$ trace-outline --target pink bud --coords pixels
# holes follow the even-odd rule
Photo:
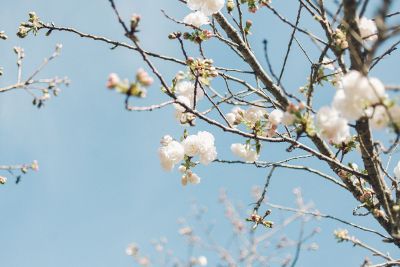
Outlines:
[[[106,83],[107,88],[111,89],[115,88],[120,81],[119,76],[115,73],[111,73],[108,78],[107,85]]]

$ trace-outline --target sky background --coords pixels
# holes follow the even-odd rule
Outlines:
[[[28,76],[53,50],[57,43],[63,43],[61,55],[42,72],[39,77],[68,76],[73,83],[56,98],[52,99],[40,111],[32,105],[30,96],[23,92],[12,92],[0,95],[0,164],[13,164],[39,160],[40,172],[25,175],[20,184],[14,185],[12,178],[7,185],[0,187],[0,265],[8,267],[78,267],[135,266],[133,260],[125,254],[125,247],[132,242],[140,244],[146,254],[151,255],[150,240],[163,236],[167,237],[177,255],[186,256],[185,244],[178,234],[178,217],[190,215],[193,200],[208,208],[207,220],[215,222],[218,230],[213,235],[222,245],[229,238],[230,232],[218,201],[219,190],[224,187],[230,197],[250,209],[252,185],[263,185],[267,170],[238,166],[212,164],[208,167],[198,166],[195,171],[203,178],[201,185],[182,188],[178,171],[164,172],[159,165],[157,154],[160,138],[167,133],[179,138],[184,128],[175,121],[172,107],[150,113],[131,113],[124,110],[123,96],[104,88],[109,72],[116,72],[122,77],[133,78],[136,70],[144,65],[138,56],[132,51],[121,48],[111,50],[109,45],[84,39],[65,33],[53,33],[47,38],[42,31],[38,36],[19,39],[15,36],[19,23],[27,20],[28,11],[36,11],[42,20],[127,42],[107,0],[92,0],[82,1],[4,0],[0,9],[0,28],[11,38],[0,42],[0,66],[4,66],[4,75],[0,80],[0,87],[16,82],[16,67],[13,45],[25,48],[24,77]],[[316,202],[318,210],[377,229],[380,228],[368,218],[354,218],[351,213],[356,204],[349,194],[311,174],[278,169],[269,189],[269,198],[271,202],[294,207],[293,188],[301,187],[306,200]],[[170,0],[133,1],[121,0],[116,2],[124,18],[128,20],[131,13],[142,14],[140,38],[143,48],[182,58],[178,44],[167,39],[168,33],[182,28],[167,20],[161,13],[160,8],[177,18],[182,18],[190,11],[183,4]],[[321,226],[322,232],[313,239],[321,248],[316,252],[303,251],[297,266],[356,266],[367,253],[348,244],[337,244],[332,235],[333,230],[345,226],[323,220],[307,224],[308,231]],[[256,15],[246,15],[254,21],[253,34],[250,38],[262,64],[262,40],[269,37],[272,64],[280,67],[291,31],[265,10]],[[304,56],[297,46],[293,47],[284,81],[286,88],[297,88],[305,84],[309,68]],[[219,158],[234,159],[229,148],[231,143],[243,141],[237,137],[198,122],[197,128],[188,130],[193,134],[200,130],[208,130],[215,135]],[[215,60],[217,66],[244,67],[230,51],[214,41],[210,41],[205,47],[207,55]],[[395,84],[397,80],[399,55],[396,51],[374,74],[386,83]],[[269,161],[285,159],[284,146],[266,144],[261,159]],[[134,100],[137,105],[153,104],[167,99],[160,94],[159,85],[155,84],[148,92],[148,99]],[[382,245],[379,239],[350,228],[352,234],[385,250],[390,250],[395,258],[400,254],[389,246]],[[275,7],[292,19],[297,10],[296,0],[276,1]],[[169,82],[181,67],[155,60],[156,65]],[[322,104],[329,102],[333,89],[325,88],[317,93],[316,98]],[[271,219],[278,222],[291,214],[273,211]],[[310,31],[317,28],[310,18],[305,18],[304,24]],[[299,228],[288,229],[287,235],[296,239]],[[194,255],[206,255],[210,257],[209,267],[214,265],[209,252],[195,251]],[[326,171],[326,165],[314,161],[313,166]],[[217,88],[224,85],[217,80],[212,85]],[[305,43],[305,48],[314,49],[309,43]],[[257,229],[259,234],[269,230]],[[396,153],[394,163],[400,158]]]

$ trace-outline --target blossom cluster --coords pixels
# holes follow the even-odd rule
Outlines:
[[[287,114],[278,109],[273,110],[268,114],[267,110],[264,108],[256,106],[253,106],[245,110],[239,107],[235,107],[228,113],[225,116],[231,127],[238,127],[241,123],[258,135],[267,137],[271,137],[275,136],[278,125],[284,122],[285,116],[287,117]],[[250,143],[250,139],[245,144],[235,143],[231,145],[231,150],[233,154],[243,159],[248,162],[254,162],[258,159],[259,155],[260,144],[256,140],[256,143],[252,146]]]
[[[176,141],[169,135],[164,136],[161,140],[161,146],[158,151],[161,164],[164,170],[171,171],[178,163],[182,162],[182,163],[178,170],[182,173],[182,185],[186,185],[187,183],[196,184],[200,183],[200,177],[191,171],[191,168],[197,165],[197,163],[191,161],[194,157],[198,157],[200,164],[207,165],[216,159],[217,155],[214,136],[210,133],[205,131],[200,131],[195,135],[191,135],[185,136],[181,142]]]
[[[182,124],[194,125],[194,121],[195,117],[194,114],[187,112],[187,108],[194,109],[199,100],[203,99],[205,92],[203,86],[210,84],[212,78],[216,77],[218,73],[213,65],[212,67],[213,61],[210,59],[197,59],[189,58],[187,62],[189,70],[185,73],[181,71],[176,75],[173,81],[172,91],[176,96],[176,102],[174,105],[176,119]]]
[[[192,125],[195,118],[193,114],[186,112],[186,108],[179,103],[181,103],[190,108],[194,108],[196,103],[204,97],[204,93],[199,84],[185,78],[184,73],[179,73],[175,80],[175,86],[173,87],[173,91],[177,97],[177,103],[174,104],[175,112],[175,116],[178,121],[182,124],[188,124]]]
[[[225,3],[225,0],[187,0],[187,6],[195,13],[192,13],[185,17],[185,23],[194,25],[198,27],[209,23],[209,19],[206,17],[212,15],[220,11],[223,7]]]
[[[119,93],[142,98],[146,97],[147,93],[147,89],[146,88],[152,85],[154,81],[152,77],[143,69],[139,69],[136,74],[135,82],[131,82],[127,79],[121,80],[116,73],[111,73],[108,78],[106,86],[110,89],[114,89],[119,92]]]
[[[374,21],[365,17],[359,18],[358,25],[360,33],[362,39],[366,41],[373,41],[377,40],[377,32],[378,32],[376,24]]]
[[[365,42],[371,42],[377,40],[377,32],[378,32],[376,24],[374,21],[365,17],[364,17],[357,19],[358,29],[359,27],[360,36],[364,41]],[[348,47],[348,43],[346,37],[346,29],[345,27],[336,28],[332,35],[333,41],[337,49],[340,50],[347,49]]]
[[[353,120],[357,120],[363,117],[369,118],[372,128],[377,129],[382,129],[391,126],[397,127],[400,123],[400,107],[390,100],[385,90],[385,87],[379,79],[365,76],[358,71],[352,70],[345,74],[337,85],[338,88],[332,102],[332,107],[322,107],[317,114],[317,127],[320,131],[322,135],[332,143],[337,144],[349,141],[351,138],[350,129],[348,125],[348,121]]]

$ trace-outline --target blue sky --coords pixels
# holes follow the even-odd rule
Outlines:
[[[37,159],[40,164],[40,172],[27,174],[19,185],[10,183],[0,188],[1,217],[0,222],[0,266],[15,267],[35,267],[134,266],[133,261],[124,254],[125,246],[133,241],[147,248],[150,240],[162,236],[167,236],[178,255],[186,256],[185,245],[177,235],[177,218],[190,214],[191,202],[195,200],[208,208],[208,219],[220,225],[220,231],[214,237],[222,243],[230,236],[224,225],[223,210],[217,205],[218,191],[224,187],[231,197],[246,206],[251,203],[250,189],[254,185],[262,185],[267,171],[249,167],[216,165],[198,168],[197,173],[204,179],[200,185],[182,188],[178,172],[166,173],[159,166],[157,151],[160,137],[168,133],[178,138],[184,129],[175,122],[172,108],[150,113],[130,113],[124,110],[123,97],[104,88],[109,72],[116,72],[122,77],[132,77],[138,68],[143,66],[139,56],[131,51],[120,48],[110,51],[110,46],[63,33],[53,33],[49,38],[42,35],[19,40],[14,34],[20,22],[26,20],[29,11],[34,11],[45,21],[125,41],[107,0],[65,1],[14,0],[3,2],[0,11],[0,30],[5,30],[10,39],[0,43],[0,66],[4,67],[4,77],[0,79],[0,87],[16,82],[15,56],[12,51],[13,46],[25,47],[25,77],[52,51],[56,43],[63,43],[62,54],[42,72],[41,77],[68,76],[73,82],[62,93],[39,110],[31,105],[31,98],[23,92],[3,93],[0,98],[0,163],[11,164]],[[269,194],[270,202],[293,206],[292,189],[300,186],[306,199],[315,201],[319,210],[374,228],[379,227],[367,218],[353,218],[350,213],[356,204],[348,193],[309,174],[280,169],[272,181]],[[164,9],[175,17],[182,18],[189,10],[183,5],[171,0],[135,1],[117,1],[123,17],[128,19],[131,13],[142,14],[140,40],[146,49],[180,57],[178,44],[167,39],[168,33],[180,29],[161,15],[160,9]],[[343,226],[327,221],[310,222],[308,230],[319,225],[323,231],[313,240],[321,246],[317,253],[303,252],[298,266],[318,266],[323,261],[325,266],[353,266],[360,263],[365,252],[348,244],[337,244],[332,235],[332,230]],[[269,38],[272,63],[281,65],[290,30],[266,12],[252,18],[255,23],[251,40],[256,53],[262,56],[262,38]],[[304,85],[309,67],[299,49],[294,45],[284,82],[287,87],[295,88]],[[219,157],[233,159],[229,149],[230,144],[242,140],[199,122],[196,129],[190,129],[192,134],[204,128],[215,135]],[[228,67],[242,66],[231,53],[213,41],[205,49],[218,65]],[[398,54],[394,53],[392,58],[386,61],[385,69],[377,69],[375,74],[387,83],[395,83]],[[265,145],[262,158],[269,161],[284,158],[283,147],[279,145]],[[156,103],[165,99],[156,84],[148,91],[148,98],[137,104]],[[154,61],[169,81],[181,67]],[[296,12],[297,5],[288,0],[275,5],[289,17]],[[380,240],[351,229],[359,237],[383,249],[391,248],[380,244]],[[328,101],[331,90],[326,94],[316,94],[321,103]],[[271,218],[277,221],[288,214],[273,211]],[[296,229],[289,229],[288,236],[297,237]],[[326,170],[323,164],[314,161],[313,165]],[[222,85],[217,80],[214,86]],[[333,262],[325,260],[335,257]]]

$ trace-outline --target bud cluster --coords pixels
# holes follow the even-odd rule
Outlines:
[[[271,0],[240,0],[241,4],[247,4],[248,6],[248,11],[252,13],[254,13],[258,11],[261,7],[266,6],[271,3]],[[228,12],[229,12],[233,10],[234,5],[228,1],[227,6]]]
[[[213,65],[213,60],[211,59],[195,59],[191,57],[189,58],[188,58],[186,62],[191,71],[193,72],[194,76],[199,77],[200,81],[205,84],[209,85],[209,80],[210,78],[214,78],[218,76],[218,72],[214,66]]]
[[[136,74],[135,82],[130,83],[128,79],[121,80],[116,73],[110,73],[106,86],[110,89],[115,89],[117,92],[131,96],[142,98],[146,97],[147,93],[147,89],[146,88],[152,85],[154,81],[152,77],[143,69],[139,69]]]
[[[35,12],[30,12],[28,22],[22,22],[19,27],[18,29],[17,36],[21,38],[24,38],[32,31],[35,36],[40,28],[41,29],[43,26],[42,22],[40,22],[39,18],[36,14]]]
[[[213,33],[209,30],[196,30],[191,33],[187,32],[186,31],[183,35],[183,39],[191,41],[195,43],[200,43],[204,41],[209,40],[213,35]]]

